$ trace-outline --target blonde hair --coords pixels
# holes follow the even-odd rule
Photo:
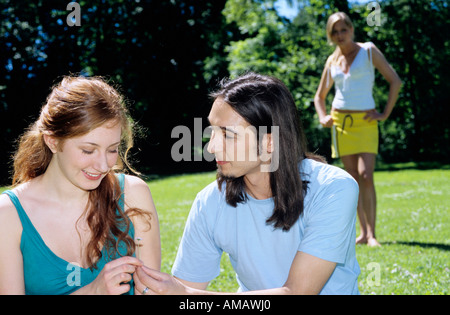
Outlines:
[[[339,21],[344,21],[345,25],[353,29],[353,26],[352,22],[346,13],[342,12],[336,12],[329,17],[327,21],[326,28],[327,37],[327,41],[329,45],[335,45],[332,41],[332,34],[334,25]],[[337,64],[339,58],[342,54],[340,48],[336,45],[335,51],[331,54],[327,60],[326,65],[327,66],[333,65]]]

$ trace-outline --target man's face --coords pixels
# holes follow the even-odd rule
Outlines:
[[[261,161],[258,152],[258,142],[256,128],[253,127],[228,104],[220,97],[214,102],[208,118],[212,129],[211,138],[208,145],[208,152],[215,155],[219,173],[225,177],[237,178],[242,176],[260,172]]]

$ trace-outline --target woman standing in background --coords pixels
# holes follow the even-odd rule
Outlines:
[[[341,159],[345,169],[358,181],[360,191],[358,207],[358,214],[361,232],[356,242],[360,244],[366,244],[370,246],[380,246],[375,234],[376,210],[376,195],[373,176],[379,141],[378,122],[386,120],[391,113],[397,100],[399,91],[402,83],[399,77],[376,46],[372,42],[362,43],[354,42],[354,30],[352,22],[344,12],[337,12],[329,17],[326,28],[329,43],[336,45],[335,51],[328,57],[314,101],[321,125],[328,128],[332,128],[332,157]],[[378,112],[375,108],[375,103],[372,93],[374,81],[374,67],[380,72],[390,85],[388,100],[383,112]],[[331,113],[327,114],[325,102],[326,97],[334,82],[336,91],[332,105]]]

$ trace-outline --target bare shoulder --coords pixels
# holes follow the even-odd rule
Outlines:
[[[125,175],[125,180],[126,188],[128,185],[128,188],[148,188],[148,186],[146,182],[142,179],[136,176],[132,175]]]
[[[13,216],[17,214],[17,212],[14,205],[9,197],[5,194],[1,194],[0,197],[0,224],[8,217],[9,217]]]
[[[150,190],[146,182],[142,179],[136,176],[130,175],[125,175],[125,196],[132,197],[143,197],[140,195],[151,195]]]
[[[384,58],[383,54],[379,48],[372,42],[367,42],[366,45],[367,48],[371,49],[374,60],[376,59],[374,58]]]
[[[125,175],[125,199],[126,203],[130,208],[133,207],[139,208],[148,211],[152,212],[154,209],[153,199],[148,185],[144,180],[136,176],[130,175]]]
[[[5,194],[1,194],[0,197],[0,235],[4,233],[10,237],[12,235],[20,235],[21,229],[22,231],[22,226],[16,209],[10,198]]]
[[[0,278],[0,295],[7,294],[25,294],[23,272],[23,259],[20,247],[21,237],[23,229],[17,212],[14,205],[7,194],[2,194],[0,197]]]

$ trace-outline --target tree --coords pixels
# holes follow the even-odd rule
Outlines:
[[[380,124],[381,137],[380,150],[380,158],[388,162],[413,160],[418,161],[424,160],[445,161],[450,152],[449,139],[449,126],[445,119],[438,118],[447,116],[448,110],[444,104],[449,104],[448,90],[450,82],[449,74],[447,70],[450,57],[448,0],[431,1],[421,0],[380,1],[382,26],[368,25],[367,18],[372,11],[365,5],[349,3],[345,0],[319,0],[299,1],[299,15],[292,22],[280,17],[273,8],[274,0],[228,0],[224,12],[228,23],[234,23],[239,27],[242,39],[231,42],[227,49],[230,74],[236,75],[247,70],[251,70],[279,77],[285,82],[293,94],[303,118],[307,136],[310,142],[309,149],[329,157],[329,131],[321,128],[317,120],[312,102],[327,56],[331,53],[333,48],[327,45],[325,29],[327,18],[336,11],[343,11],[348,13],[354,23],[356,41],[371,41],[376,44],[399,74],[404,83],[399,100],[389,120]],[[378,72],[373,96],[382,111],[388,95],[388,85]],[[332,92],[326,104],[331,104]]]
[[[450,103],[450,99],[447,92],[450,87],[450,75],[448,71],[450,58],[449,21],[448,1],[444,0],[433,1],[419,0],[402,0],[396,1],[391,0],[381,2],[381,12],[382,20],[380,26],[368,26],[364,19],[360,21],[357,27],[364,30],[367,40],[371,40],[378,46],[395,69],[403,81],[403,85],[399,100],[389,120],[379,125],[382,133],[380,152],[385,161],[447,161],[450,150],[449,143],[450,135],[449,126],[445,119],[438,117],[446,117],[449,111],[446,105]],[[387,96],[387,86],[379,75],[375,97],[378,105],[384,106]],[[370,12],[363,6],[355,8],[355,12],[365,17]]]
[[[332,52],[332,48],[326,44],[325,24],[329,15],[336,10],[335,1],[324,1],[314,0],[301,2],[299,15],[292,22],[279,16],[274,8],[274,1],[228,0],[224,12],[228,23],[236,23],[244,39],[231,42],[227,49],[230,74],[234,76],[246,71],[252,71],[275,76],[283,80],[292,93],[300,112],[309,144],[309,149],[330,158],[329,146],[330,140],[329,132],[324,132],[315,115],[313,100],[327,56]],[[337,1],[342,5],[343,1]]]
[[[170,138],[172,127],[179,125],[192,126],[194,117],[206,117],[210,104],[207,91],[214,80],[207,81],[204,75],[205,59],[217,52],[216,36],[223,28],[223,17],[221,13],[226,0],[208,1],[184,0],[158,1],[146,0],[135,1],[123,0],[108,1],[100,0],[79,0],[81,11],[81,26],[68,26],[67,17],[72,12],[66,9],[68,3],[60,0],[29,0],[19,1],[0,0],[0,61],[2,65],[0,79],[0,123],[1,133],[0,146],[3,152],[0,159],[3,165],[7,164],[14,149],[15,140],[31,122],[35,120],[51,86],[67,74],[100,75],[105,76],[119,86],[128,100],[132,115],[147,132],[145,137],[137,140],[136,158],[139,162],[139,170],[149,173],[180,171],[202,167],[203,163],[176,164],[170,156],[170,147],[175,140]],[[3,168],[2,184],[8,183],[7,168]],[[223,73],[224,65],[219,63],[218,73]],[[226,42],[226,36],[222,36],[224,46]]]

